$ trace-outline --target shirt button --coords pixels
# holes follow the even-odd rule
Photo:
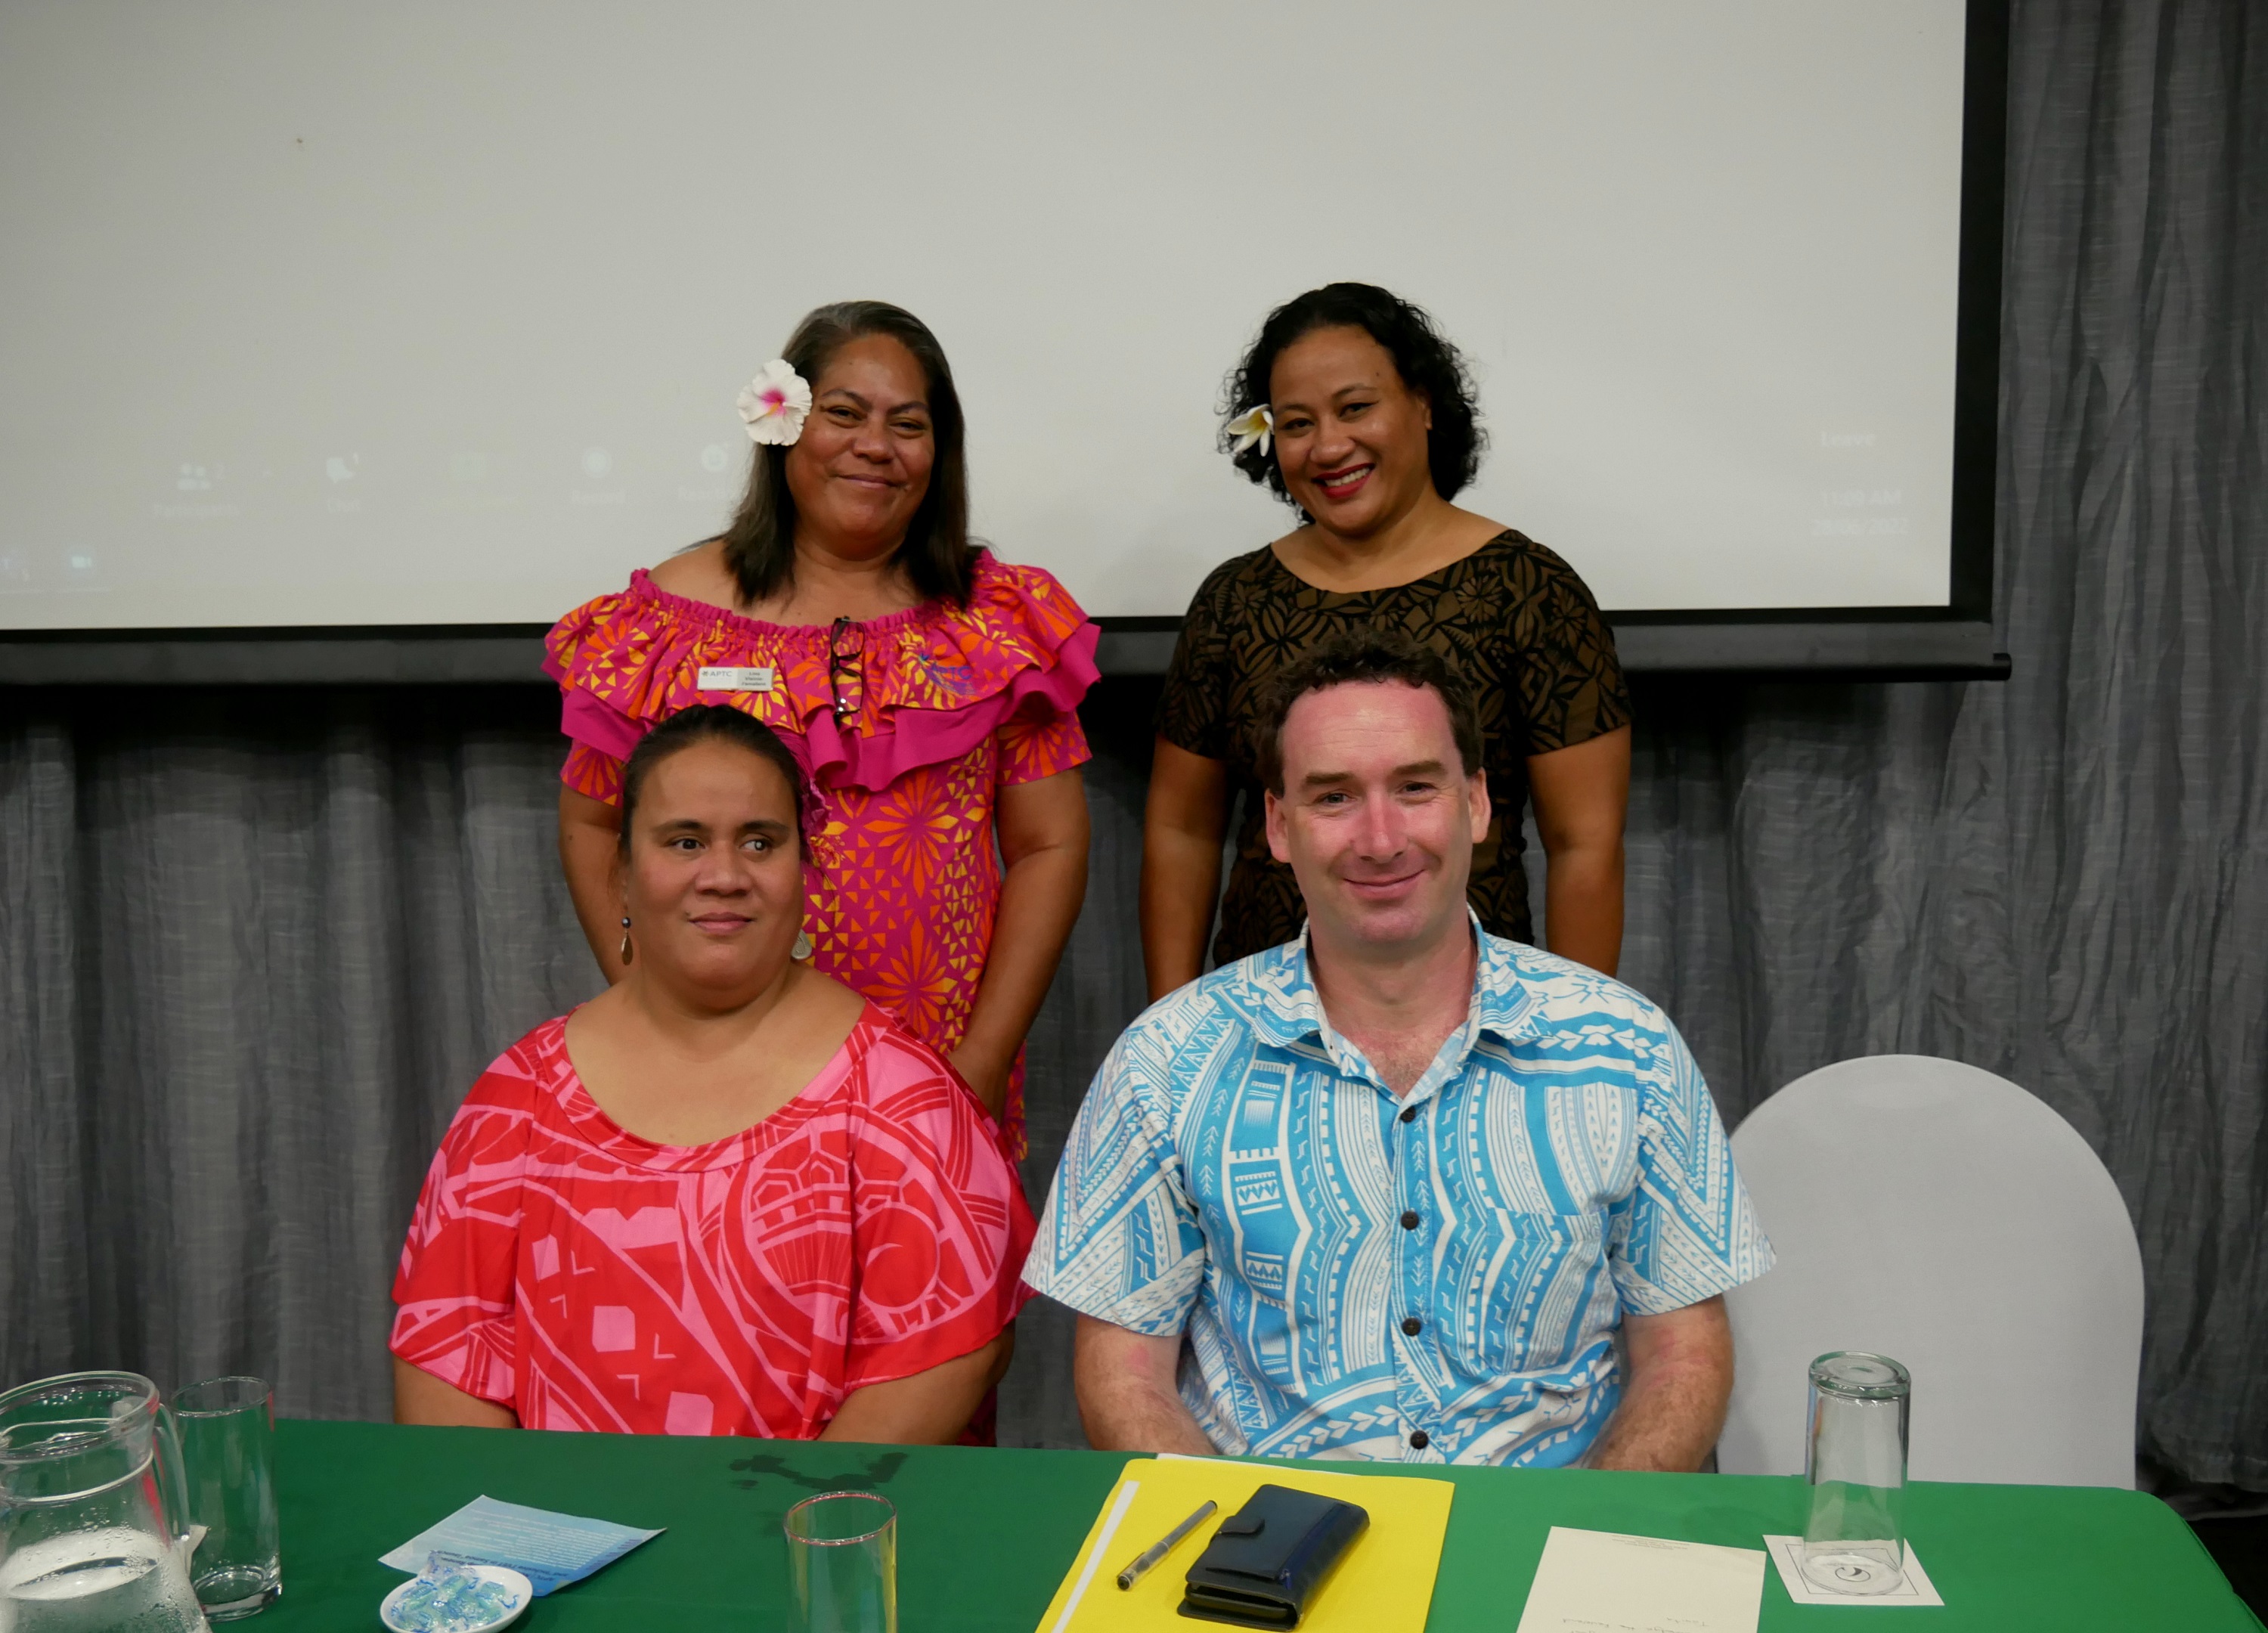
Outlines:
[[[1416,1336],[1422,1331],[1424,1322],[1418,1318],[1412,1316],[1404,1319],[1402,1323],[1402,1329],[1406,1335]]]
[[[1414,1210],[1404,1210],[1400,1217],[1400,1224],[1407,1230],[1416,1230],[1420,1223],[1420,1216]]]
[[[1413,1449],[1425,1450],[1430,1444],[1430,1438],[1426,1431],[1421,1430],[1413,1431],[1410,1437],[1409,1443]]]
[[[1414,1122],[1418,1114],[1418,1108],[1414,1106],[1406,1107],[1400,1114],[1400,1121],[1405,1124]]]

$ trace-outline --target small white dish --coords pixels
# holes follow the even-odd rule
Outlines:
[[[534,1597],[532,1583],[524,1574],[506,1567],[469,1563],[464,1567],[485,1581],[496,1583],[508,1589],[515,1597],[512,1606],[497,1618],[478,1624],[468,1633],[491,1633],[517,1621]],[[382,1623],[394,1633],[406,1633],[405,1624],[397,1619],[395,1613],[398,1603],[419,1578],[413,1577],[393,1590],[381,1603],[380,1611]]]

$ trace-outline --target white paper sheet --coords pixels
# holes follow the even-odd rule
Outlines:
[[[423,1571],[432,1553],[507,1567],[527,1576],[539,1597],[583,1578],[661,1533],[498,1501],[482,1495],[381,1557],[380,1563],[413,1575]]]
[[[1766,1556],[1764,1551],[1553,1526],[1518,1626],[1518,1633],[1756,1633]]]
[[[1802,1574],[1796,1549],[1802,1540],[1797,1536],[1765,1535],[1764,1540],[1784,1586],[1795,1603],[1854,1607],[1941,1607],[1943,1603],[1910,1543],[1906,1546],[1905,1583],[1897,1590],[1877,1595],[1845,1595],[1830,1593],[1813,1588]]]

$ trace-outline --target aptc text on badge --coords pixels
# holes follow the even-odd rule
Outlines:
[[[740,692],[769,692],[773,689],[775,672],[772,667],[703,666],[697,673],[697,689],[703,691]]]

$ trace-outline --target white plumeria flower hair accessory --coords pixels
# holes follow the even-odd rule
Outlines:
[[[789,445],[797,442],[814,399],[809,386],[784,359],[774,359],[738,394],[737,404],[751,440],[760,445]]]
[[[1272,416],[1268,404],[1257,405],[1230,423],[1226,430],[1237,439],[1232,451],[1233,457],[1241,454],[1256,445],[1263,458],[1270,453],[1272,437]]]

